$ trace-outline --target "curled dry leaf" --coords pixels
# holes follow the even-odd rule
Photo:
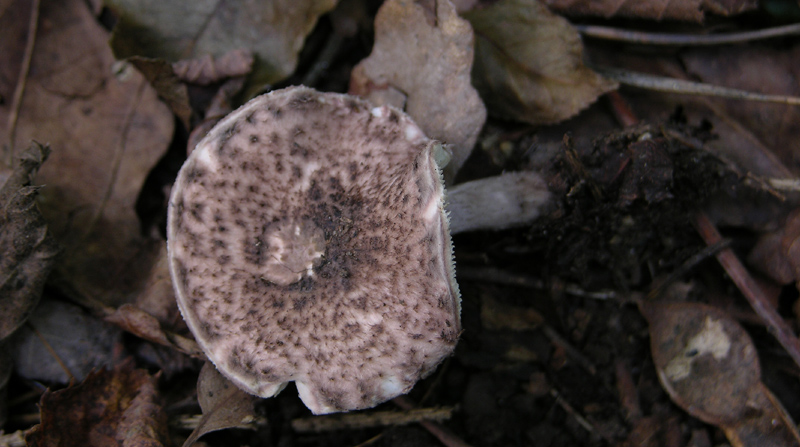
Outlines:
[[[355,67],[351,76],[350,93],[365,97],[378,105],[392,105],[405,110],[420,126],[427,136],[440,140],[449,145],[453,153],[451,161],[445,168],[445,178],[451,182],[471,152],[486,118],[486,109],[470,81],[473,56],[473,33],[468,23],[458,16],[450,0],[436,0],[431,9],[424,4],[409,0],[390,0],[383,4],[375,19],[376,38],[372,53]]]
[[[115,305],[125,302],[140,288],[158,251],[160,241],[142,236],[139,222],[134,209],[138,195],[147,175],[166,150],[171,139],[174,122],[170,113],[140,74],[133,70],[123,77],[114,77],[112,67],[115,61],[107,45],[108,34],[97,22],[82,0],[42,2],[39,22],[48,25],[38,27],[28,78],[13,80],[24,85],[13,142],[5,126],[0,127],[0,139],[5,147],[24,148],[31,140],[50,141],[54,149],[49,161],[40,169],[36,182],[48,185],[41,190],[39,205],[53,235],[64,247],[64,252],[54,271],[54,284],[73,300],[94,308],[100,307],[96,300]],[[16,105],[0,103],[1,116],[6,116]],[[0,54],[16,42],[0,41]],[[12,2],[11,7],[30,8],[28,2]]]
[[[642,1],[637,0],[544,0],[545,5],[563,14],[580,16],[625,17],[658,20],[677,20],[695,22],[701,22],[704,18],[704,11],[722,15],[731,15],[757,8],[758,2],[754,0],[649,0]]]
[[[594,102],[600,95],[616,88],[616,84],[598,75],[584,65],[582,59],[583,47],[577,31],[565,20],[553,14],[536,0],[502,0],[487,7],[473,10],[464,15],[475,29],[476,39],[473,81],[492,114],[502,118],[523,121],[535,124],[549,124],[565,120]]]
[[[319,16],[331,10],[336,5],[336,0],[279,0],[267,2],[247,2],[208,0],[201,0],[188,3],[181,0],[106,0],[106,4],[120,17],[113,34],[111,45],[117,58],[126,58],[137,55],[152,58],[159,58],[174,62],[190,58],[201,58],[207,55],[218,57],[238,48],[252,51],[256,58],[247,94],[251,95],[266,84],[271,84],[284,79],[295,70],[299,52],[307,35],[315,25]]]
[[[190,446],[204,434],[222,429],[239,427],[252,422],[256,419],[254,406],[258,398],[241,390],[218,372],[212,363],[206,362],[199,375],[197,388],[198,400],[203,413],[202,417],[197,427],[184,442],[184,447]]]
[[[0,341],[5,339],[25,322],[39,301],[46,280],[54,264],[58,246],[48,231],[47,225],[35,203],[39,188],[30,184],[31,178],[50,154],[50,149],[34,142],[21,156],[15,168],[0,189],[0,280]]]
[[[111,370],[102,370],[92,373],[80,384],[55,392],[45,391],[39,404],[41,422],[25,435],[27,445],[33,447],[71,447],[123,445],[155,447],[170,444],[167,431],[167,417],[161,406],[156,386],[157,378],[140,369],[134,369],[131,362],[126,362]]]
[[[763,446],[800,445],[800,439],[793,423],[780,404],[761,381],[761,372],[756,351],[749,336],[737,322],[718,309],[699,303],[676,303],[642,302],[640,308],[650,326],[652,356],[662,385],[673,401],[693,416],[723,429],[734,446]]]

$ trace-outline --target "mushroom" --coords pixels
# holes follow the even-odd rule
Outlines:
[[[455,273],[441,170],[449,157],[442,145],[428,138],[407,115],[389,106],[375,107],[353,96],[293,87],[260,96],[224,118],[198,144],[179,172],[169,203],[168,236],[169,265],[180,311],[201,347],[220,372],[245,391],[263,397],[272,397],[293,380],[304,403],[316,414],[368,408],[406,392],[453,352],[460,330],[460,298]],[[454,186],[448,198],[454,232],[506,228],[534,220],[551,197],[543,180],[533,172],[503,174]]]
[[[168,236],[169,262],[179,309],[203,350],[221,373],[245,391],[265,398],[275,395],[293,380],[302,400],[314,414],[368,408],[406,392],[453,352],[460,332],[460,298],[454,267],[440,166],[446,153],[438,142],[429,139],[407,115],[390,107],[374,107],[355,97],[294,87],[259,96],[220,121],[197,146],[180,170],[169,201]]]

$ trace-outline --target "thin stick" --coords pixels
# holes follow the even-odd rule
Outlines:
[[[705,248],[688,259],[676,270],[671,273],[648,293],[646,300],[653,300],[670,285],[689,272],[704,260],[713,256],[730,246],[731,241],[727,239],[723,239],[716,243],[707,245]]]
[[[605,67],[591,66],[593,70],[606,77],[622,84],[645,89],[672,93],[718,97],[730,99],[745,100],[792,105],[800,105],[800,97],[763,94],[679,79],[652,75]]]
[[[596,375],[597,370],[593,363],[576,348],[574,347],[553,328],[546,323],[542,325],[542,330],[544,334],[549,340],[553,344],[560,347],[565,350],[568,356],[584,369],[592,375]]]
[[[548,288],[542,280],[525,275],[510,272],[496,268],[490,267],[483,267],[461,266],[458,273],[459,280],[494,283],[498,284],[528,288],[539,290],[544,290]],[[617,295],[615,291],[611,290],[587,291],[581,288],[576,284],[569,283],[564,285],[564,292],[570,295],[600,300],[616,299]]]
[[[9,140],[7,165],[12,167],[15,150],[14,145],[16,135],[16,130],[23,94],[25,89],[33,55],[38,27],[38,22],[40,10],[40,0],[34,0],[31,4],[31,15],[29,23],[26,46],[17,83],[13,94],[11,111],[8,120],[8,135]]]
[[[430,421],[442,421],[452,418],[453,407],[444,407],[442,408],[425,408],[400,411],[381,411],[346,413],[295,419],[291,421],[291,426],[294,431],[301,433],[313,432],[317,433],[349,429],[359,429],[379,427],[405,425],[417,422]]]
[[[594,433],[594,427],[563,398],[557,390],[551,388],[550,392],[551,396],[555,398],[556,402],[560,407],[574,418],[578,424],[582,426],[587,432]]]
[[[461,439],[454,433],[441,425],[437,423],[428,421],[420,421],[419,424],[423,426],[426,430],[434,436],[447,447],[471,447],[470,445]],[[414,408],[414,404],[405,396],[398,396],[391,401],[404,410],[410,410]]]
[[[789,326],[769,303],[763,292],[731,249],[725,248],[716,254],[717,259],[745,297],[755,311],[764,321],[768,329],[797,364],[800,365],[800,342]],[[723,239],[714,225],[705,213],[700,212],[695,215],[694,224],[697,231],[708,245],[714,245],[720,243]]]
[[[575,27],[586,37],[648,45],[689,46],[702,46],[741,43],[757,40],[800,34],[800,23],[752,31],[717,34],[694,35],[685,34],[652,33],[637,31],[632,31],[610,27],[590,25],[579,25]]]

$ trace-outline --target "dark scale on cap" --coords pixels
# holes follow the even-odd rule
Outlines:
[[[374,108],[359,98],[336,94],[322,94],[306,88],[290,88],[258,97],[221,121],[200,143],[185,164],[172,191],[168,229],[170,262],[180,309],[195,337],[218,369],[241,388],[266,398],[278,392],[289,381],[295,381],[302,400],[316,414],[372,407],[405,392],[452,353],[460,330],[458,289],[454,277],[450,239],[443,207],[443,186],[431,153],[434,145],[404,113],[386,107]]]

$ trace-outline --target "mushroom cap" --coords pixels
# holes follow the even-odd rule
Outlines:
[[[316,415],[371,407],[404,393],[452,353],[460,332],[460,299],[455,275],[441,173],[433,157],[440,144],[427,138],[408,116],[390,107],[373,107],[363,100],[343,94],[323,93],[304,87],[293,87],[258,96],[219,122],[197,146],[180,170],[169,201],[168,242],[170,269],[180,310],[195,338],[219,371],[244,390],[262,397],[272,397],[293,380],[303,401]]]

